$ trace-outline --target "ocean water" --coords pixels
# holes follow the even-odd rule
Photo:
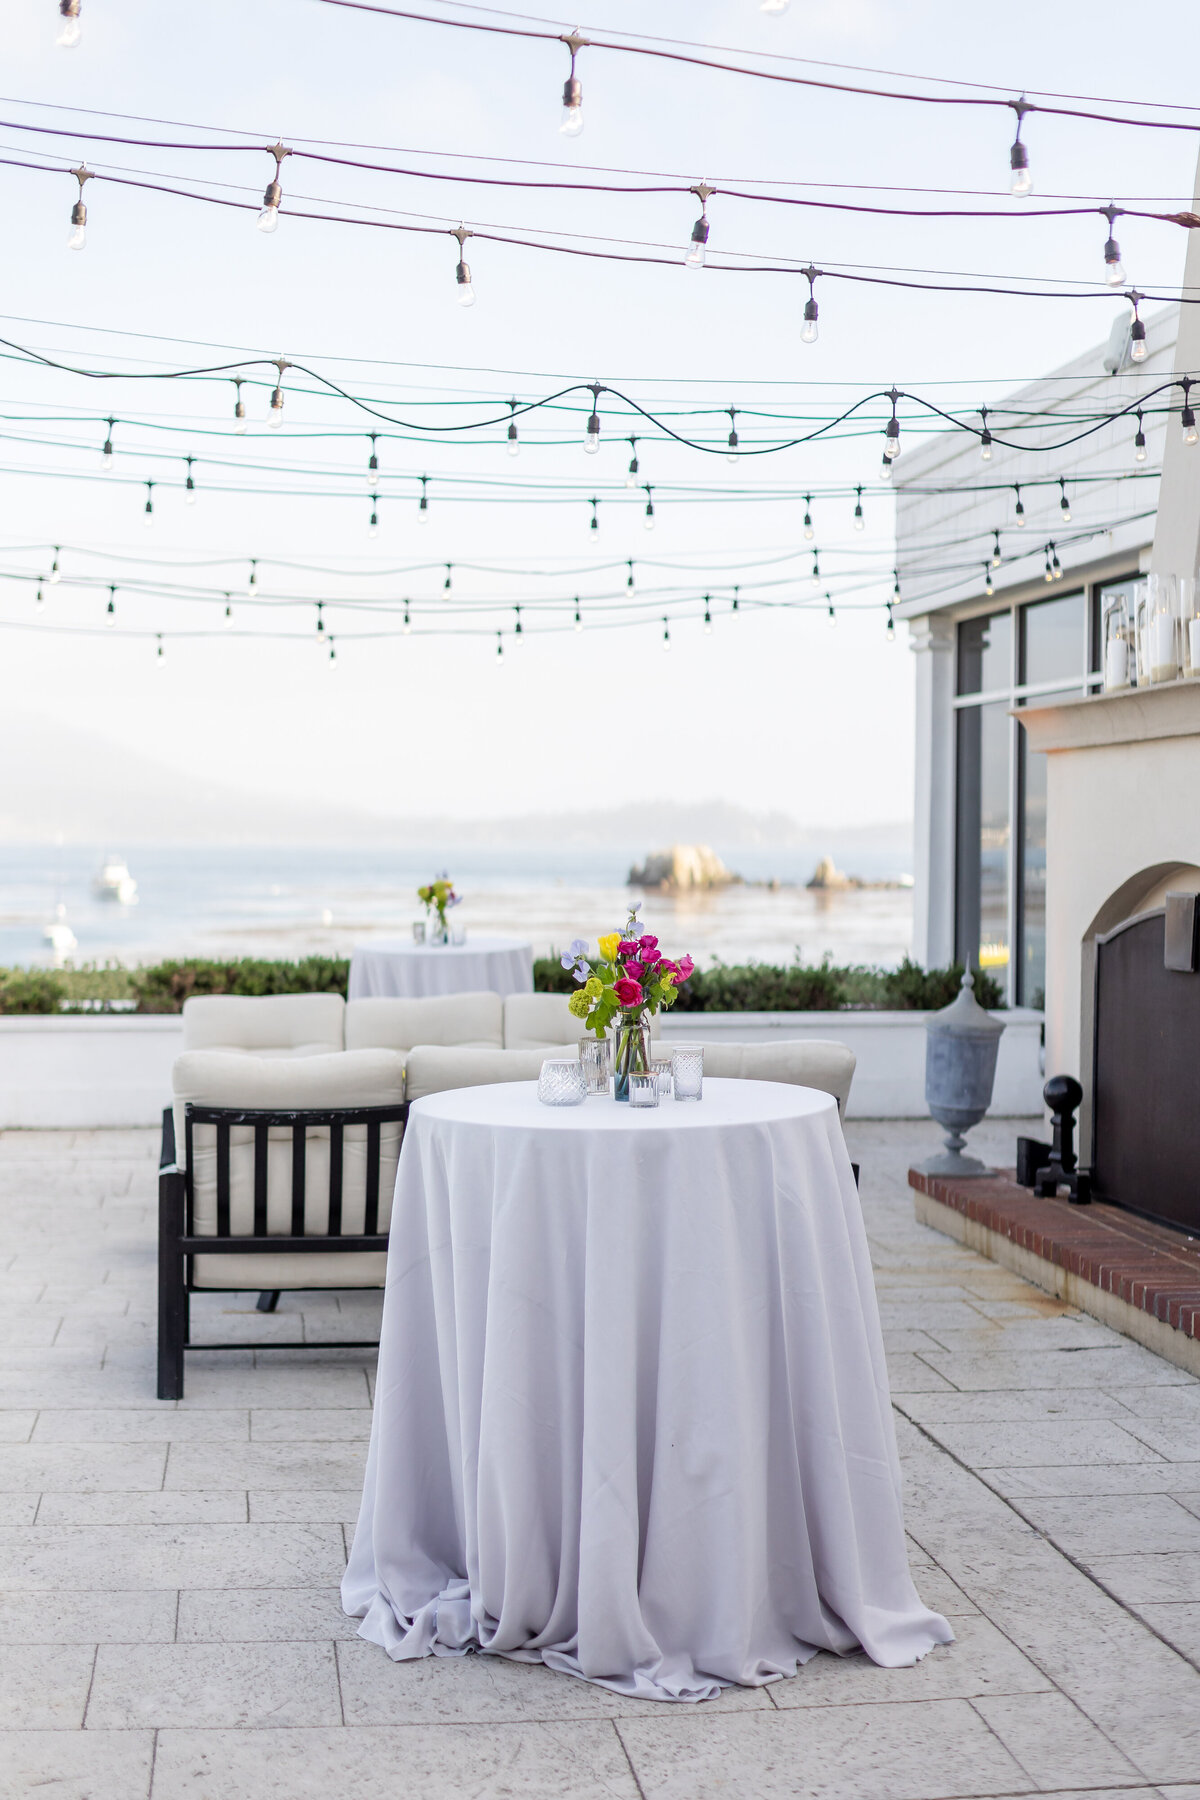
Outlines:
[[[348,954],[357,942],[409,933],[412,920],[423,915],[414,889],[446,868],[464,897],[455,919],[470,932],[515,934],[531,940],[536,955],[563,949],[576,935],[591,939],[622,924],[631,895],[625,878],[645,848],[481,848],[391,849],[170,846],[126,846],[122,853],[138,886],[138,903],[127,907],[95,897],[90,886],[108,847],[0,846],[0,965],[52,965],[55,954],[42,937],[47,922],[59,915],[76,935],[71,962],[118,960],[130,966],[180,955],[294,957],[310,953]],[[702,967],[713,961],[816,962],[828,953],[837,962],[895,965],[911,948],[912,890],[897,886],[823,893],[804,889],[817,859],[811,851],[754,849],[721,853],[745,883],[710,893],[644,897],[640,916],[671,954],[690,952]],[[856,855],[853,871],[869,881],[896,880],[908,872],[895,854]]]

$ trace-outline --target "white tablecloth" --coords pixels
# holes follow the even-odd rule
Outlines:
[[[532,991],[532,947],[515,938],[471,936],[464,945],[425,946],[409,940],[381,940],[353,949],[349,981],[349,999],[373,996],[416,997],[491,990],[503,995]]]
[[[398,1660],[478,1649],[546,1664],[639,1697],[698,1701],[729,1683],[759,1684],[793,1672],[819,1648],[847,1654],[860,1646],[880,1665],[907,1665],[953,1633],[919,1601],[909,1576],[895,1445],[877,1309],[861,1213],[833,1099],[811,1090],[761,1082],[706,1080],[702,1102],[641,1111],[600,1098],[573,1109],[543,1108],[531,1083],[458,1090],[423,1099],[412,1107],[397,1175],[373,1425],[362,1505],[342,1596],[365,1636]]]

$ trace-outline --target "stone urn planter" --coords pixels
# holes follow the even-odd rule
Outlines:
[[[946,1131],[944,1152],[921,1165],[923,1173],[951,1177],[982,1176],[991,1172],[980,1160],[963,1154],[966,1132],[984,1118],[991,1103],[1000,1036],[1006,1028],[977,1003],[973,991],[973,976],[968,968],[962,979],[961,990],[952,1003],[926,1019],[925,1099],[931,1115]]]

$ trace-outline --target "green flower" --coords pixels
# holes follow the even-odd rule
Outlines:
[[[592,998],[585,987],[571,995],[568,1004],[569,1012],[578,1019],[583,1020],[587,1018],[592,1006]]]

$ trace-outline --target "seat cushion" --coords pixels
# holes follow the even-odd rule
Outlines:
[[[306,1056],[343,1050],[345,1002],[340,994],[305,994],[254,997],[222,995],[190,997],[182,1007],[184,1052],[204,1050],[236,1050],[255,1055]]]
[[[411,998],[368,997],[350,1001],[346,1007],[345,1042],[347,1049],[385,1048],[396,1051],[407,1051],[416,1045],[453,1045],[500,1048],[503,1044],[503,1002],[498,994],[488,991],[452,995]]]
[[[578,1043],[584,1035],[581,1024],[569,1011],[569,996],[563,994],[521,993],[507,996],[503,1003],[503,1046],[508,1049],[534,1049],[560,1045],[570,1040]]]
[[[188,1101],[211,1106],[281,1110],[398,1105],[404,1098],[403,1058],[392,1052],[375,1050],[321,1055],[289,1060],[215,1051],[185,1052],[173,1066],[177,1153],[181,1162],[186,1154],[184,1107]],[[244,1256],[194,1257],[192,1278],[197,1286],[248,1289],[382,1285],[385,1261],[383,1253],[255,1254]],[[196,1235],[214,1234],[216,1227],[216,1125],[194,1122],[192,1152],[193,1225]],[[317,1126],[307,1132],[305,1166],[305,1235],[324,1235],[329,1223],[330,1128]],[[342,1233],[356,1235],[365,1229],[367,1126],[351,1124],[344,1127]],[[250,1234],[253,1224],[254,1131],[252,1126],[233,1126],[230,1133],[230,1220],[234,1233]],[[267,1230],[291,1232],[292,1134],[290,1127],[276,1127],[268,1135]],[[387,1230],[402,1130],[400,1121],[381,1126],[378,1229]]]
[[[577,1043],[532,1049],[479,1049],[420,1045],[408,1053],[406,1068],[406,1092],[410,1101],[446,1090],[497,1083],[536,1080],[540,1074],[542,1063],[548,1056],[573,1057],[578,1055]]]
[[[704,1073],[715,1078],[737,1078],[776,1081],[811,1087],[830,1094],[837,1098],[840,1113],[844,1116],[857,1058],[845,1045],[832,1040],[791,1040],[755,1043],[706,1042],[698,1035],[693,1039],[654,1039],[655,1054],[666,1055],[671,1049],[696,1046],[704,1048]]]

